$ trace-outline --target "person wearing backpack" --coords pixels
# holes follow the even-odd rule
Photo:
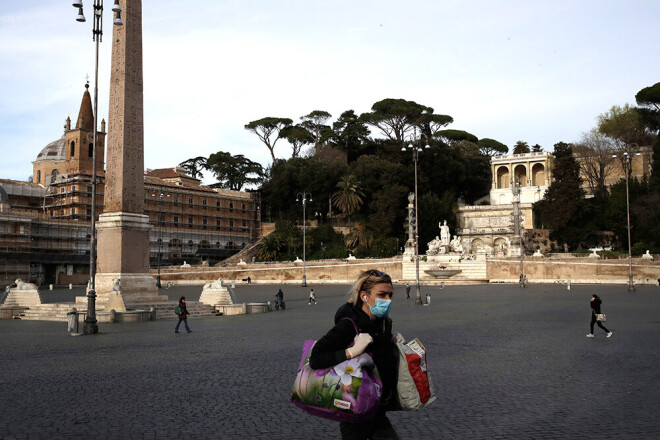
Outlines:
[[[335,326],[313,346],[308,365],[315,370],[328,368],[358,356],[366,351],[372,356],[383,384],[383,389],[379,409],[373,419],[354,423],[340,422],[341,439],[400,439],[386,415],[386,411],[396,408],[397,365],[398,353],[395,343],[404,342],[403,336],[399,333],[392,335],[392,320],[388,317],[393,291],[392,279],[389,275],[377,270],[370,270],[362,273],[352,287],[349,301],[340,307],[334,317]]]
[[[190,333],[192,332],[189,327],[187,321],[187,316],[190,314],[187,310],[186,305],[185,296],[182,296],[179,300],[177,307],[175,307],[175,312],[178,316],[179,320],[175,328],[175,333],[179,333],[179,327],[182,321],[183,321],[187,332]]]

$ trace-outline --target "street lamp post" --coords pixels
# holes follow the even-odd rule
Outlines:
[[[417,165],[419,152],[424,150],[418,145],[413,144],[419,144],[419,140],[414,136],[406,148],[405,143],[401,150],[405,152],[408,150],[412,151],[414,166],[414,176],[415,220],[415,241],[414,246],[415,254],[416,276],[416,292],[415,305],[423,305],[421,294],[419,276],[419,241],[418,218],[418,180]],[[424,149],[430,148],[427,142]]]
[[[157,223],[159,228],[158,249],[157,262],[157,277],[156,282],[157,288],[161,288],[161,277],[160,272],[162,249],[162,231],[165,224],[163,209],[163,200],[164,196],[169,197],[171,196],[161,191],[158,196],[160,203],[160,211],[158,214],[158,219]],[[156,197],[156,193],[152,193],[152,197]],[[163,216],[163,221],[161,221],[161,216]]]
[[[307,287],[306,278],[306,208],[307,196],[309,196],[309,201],[312,202],[312,195],[307,192],[298,192],[297,195],[296,202],[302,201],[303,211],[303,268],[302,287]]]
[[[520,248],[520,268],[519,287],[525,287],[524,270],[523,264],[524,254],[523,240],[522,235],[520,203],[520,197],[521,191],[520,186],[520,182],[517,181],[512,185],[513,201],[514,229],[514,236],[517,240]]]
[[[628,151],[625,151],[622,156],[623,171],[625,175],[626,191],[626,202],[627,224],[628,253],[629,272],[628,287],[628,292],[635,292],[635,288],[633,279],[632,266],[631,234],[630,215],[629,190],[629,176],[631,168],[632,156]],[[635,154],[639,156],[639,153]]]
[[[83,334],[98,334],[98,328],[95,311],[95,303],[96,299],[95,286],[96,264],[96,230],[95,226],[96,216],[96,183],[97,178],[96,167],[96,153],[98,133],[98,76],[99,44],[102,40],[103,31],[102,29],[103,7],[103,0],[93,0],[94,15],[93,22],[93,40],[95,43],[95,75],[93,112],[94,124],[93,134],[92,171],[91,219],[90,250],[90,278],[89,289],[87,295],[87,313],[83,329]],[[119,4],[119,0],[115,0],[112,10],[116,15],[113,24],[119,26],[124,25],[121,16],[121,7]],[[74,0],[72,6],[78,9],[78,15],[75,21],[82,22],[86,22],[83,12],[83,5],[82,0]]]

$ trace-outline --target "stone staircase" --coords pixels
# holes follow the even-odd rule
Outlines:
[[[86,303],[55,303],[51,304],[43,304],[31,307],[25,311],[19,318],[29,320],[56,321],[65,322],[67,319],[67,313],[74,307],[79,311],[86,311],[87,307]],[[179,317],[173,312],[178,302],[169,302],[167,303],[141,304],[139,307],[133,306],[129,306],[130,309],[135,309],[148,310],[152,307],[157,308],[157,319],[176,319]],[[207,316],[216,316],[217,312],[213,306],[203,304],[199,302],[190,301],[186,303],[190,316],[196,317]],[[97,307],[97,312],[104,311]]]

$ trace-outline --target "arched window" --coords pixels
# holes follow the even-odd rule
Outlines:
[[[41,183],[41,172],[39,169],[37,172],[37,183]]]
[[[90,143],[88,147],[88,157],[92,158],[93,156],[93,143]]]
[[[70,146],[70,155],[72,158],[75,154],[75,142],[73,141],[71,141]]]

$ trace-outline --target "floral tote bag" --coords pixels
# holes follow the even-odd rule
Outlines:
[[[316,341],[306,340],[303,346],[302,355],[296,379],[293,386],[291,400],[295,405],[313,415],[341,422],[357,422],[367,420],[374,416],[379,406],[382,393],[382,382],[372,358],[368,353],[364,353],[351,359],[326,369],[313,370],[309,365],[309,358],[313,347]],[[357,333],[358,330],[356,324],[352,321]]]

